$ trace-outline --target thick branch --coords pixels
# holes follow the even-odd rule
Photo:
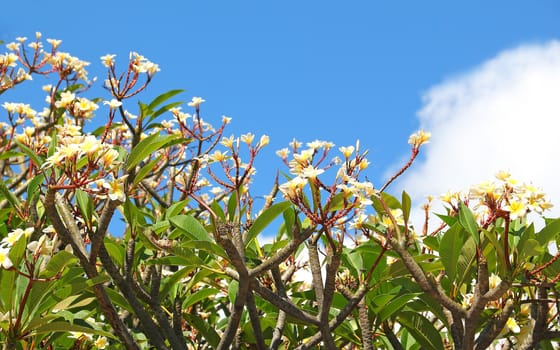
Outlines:
[[[483,330],[478,337],[476,341],[476,350],[483,350],[488,348],[496,337],[498,336],[505,326],[514,308],[515,304],[512,299],[508,299],[502,311],[495,319],[491,319]]]
[[[217,222],[216,224],[217,238],[218,242],[225,250],[232,264],[238,272],[238,288],[227,326],[217,348],[218,350],[229,349],[234,340],[241,319],[242,313],[246,303],[249,290],[249,275],[242,255],[232,241],[227,235],[233,232],[233,227],[227,224]]]
[[[100,217],[98,223],[97,229],[95,233],[91,235],[90,257],[90,261],[93,263],[96,259],[101,245],[106,235],[109,225],[114,214],[115,209],[121,204],[120,201],[116,201],[109,199],[106,202]]]
[[[255,302],[253,293],[249,289],[247,296],[247,310],[248,310],[253,331],[256,342],[256,350],[265,350],[266,347],[262,330],[260,322],[259,314]]]
[[[135,312],[135,314],[139,319],[142,325],[143,330],[150,341],[157,349],[166,350],[168,349],[163,339],[157,326],[146,311],[144,305],[141,304],[137,298],[132,287],[124,278],[120,273],[108,253],[103,244],[100,249],[99,256],[100,260],[112,279]]]
[[[278,250],[275,254],[259,265],[249,270],[249,276],[255,277],[261,273],[270,269],[274,266],[279,264],[290,256],[300,245],[304,241],[311,236],[314,231],[314,228],[309,228],[300,236],[296,238],[296,237],[285,246],[282,249]]]
[[[47,191],[44,201],[45,212],[51,223],[55,229],[58,235],[65,244],[69,244],[74,248],[74,253],[78,258],[81,265],[89,278],[97,277],[98,273],[95,265],[90,263],[86,256],[80,250],[72,238],[72,235],[62,221],[55,207],[55,200],[56,192],[50,188]],[[116,308],[115,308],[102,285],[97,284],[92,287],[98,302],[103,312],[111,326],[117,335],[123,342],[126,349],[131,350],[139,350],[139,346],[136,344],[129,331],[118,315]]]
[[[342,310],[329,323],[329,328],[331,332],[338,327],[341,323],[345,321],[350,314],[356,307],[360,301],[365,295],[369,289],[365,285],[361,285],[353,296]],[[307,339],[307,343],[303,344],[296,348],[296,350],[305,350],[310,349],[320,343],[322,339],[322,333],[317,333],[317,334]]]
[[[403,262],[422,290],[428,294],[437,301],[444,307],[448,309],[453,313],[455,313],[463,318],[466,317],[466,312],[459,303],[456,302],[447,296],[439,284],[433,283],[430,281],[422,269],[414,259],[408,250],[403,246],[394,237],[389,240],[392,247],[401,258]]]
[[[282,336],[285,325],[286,319],[286,312],[280,309],[279,312],[275,327],[273,331],[273,335],[271,340],[269,349],[274,350],[278,349],[282,341]],[[276,266],[271,269],[271,273],[276,287],[277,293],[281,298],[287,298],[287,294],[286,291],[279,268]]]
[[[371,325],[369,319],[367,306],[363,297],[357,305],[358,313],[358,323],[359,323],[362,336],[362,349],[367,350],[373,350]],[[344,297],[349,300],[353,297],[352,293],[345,285],[340,285],[336,287]]]
[[[288,298],[277,295],[267,288],[261,286],[257,281],[253,280],[251,284],[251,289],[253,290],[263,298],[279,309],[285,312],[289,315],[306,323],[311,324],[318,326],[319,323],[316,317],[300,309],[289,300]]]
[[[321,266],[318,253],[318,249],[317,240],[313,239],[308,245],[308,249],[309,263],[312,277],[312,281],[313,287],[315,291],[316,300],[318,307],[318,314],[321,314],[323,307],[323,300],[324,290],[321,270]]]

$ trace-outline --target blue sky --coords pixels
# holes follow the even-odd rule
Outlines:
[[[255,181],[267,186],[276,169],[283,166],[273,151],[285,146],[294,137],[303,141],[311,141],[317,138],[332,141],[338,146],[352,144],[359,138],[363,148],[370,149],[369,179],[379,186],[389,170],[408,155],[407,136],[421,126],[434,124],[427,106],[438,99],[437,88],[453,83],[470,85],[468,77],[505,52],[529,45],[544,47],[560,37],[560,4],[556,1],[468,1],[463,2],[439,1],[276,1],[101,1],[92,2],[71,1],[13,1],[3,4],[0,14],[0,39],[9,42],[18,36],[34,37],[35,31],[41,31],[45,37],[63,39],[62,50],[91,62],[90,75],[105,78],[99,57],[108,53],[117,54],[117,64],[124,65],[130,51],[137,51],[161,66],[161,72],[157,74],[149,92],[138,98],[145,101],[168,89],[185,88],[184,100],[199,95],[206,99],[202,112],[205,118],[218,124],[223,114],[234,118],[229,131],[235,134],[250,132],[270,135],[272,144],[257,164],[259,175]],[[444,129],[440,132],[455,132],[447,142],[473,142],[473,133],[461,141],[461,129]],[[490,96],[495,86],[468,96]],[[0,97],[0,103],[20,96],[6,94]],[[461,178],[459,185],[469,186],[472,178]],[[434,175],[424,170],[415,175],[425,178]],[[42,95],[33,107],[41,110]],[[407,179],[404,183],[422,187],[417,182]],[[428,187],[432,190],[442,192],[448,189]],[[455,101],[467,101],[462,94]],[[444,166],[448,160],[444,158],[439,163]],[[433,177],[432,184],[440,181]]]

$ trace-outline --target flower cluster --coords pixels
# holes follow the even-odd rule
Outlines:
[[[468,193],[448,192],[441,196],[442,201],[448,205],[452,211],[458,212],[459,201],[472,203],[475,216],[482,225],[487,225],[492,222],[497,218],[507,216],[511,220],[525,217],[528,213],[533,212],[541,214],[546,210],[551,208],[552,204],[546,197],[545,193],[540,189],[531,184],[521,182],[511,177],[510,173],[505,171],[501,171],[496,174],[496,181],[487,181],[472,187]]]
[[[316,223],[335,223],[345,222],[352,219],[344,216],[354,211],[352,217],[364,210],[366,206],[372,204],[370,197],[376,193],[372,183],[358,180],[361,171],[367,168],[369,163],[365,157],[368,152],[360,152],[359,140],[355,146],[348,146],[339,148],[343,158],[337,157],[331,159],[327,162],[328,154],[335,145],[331,142],[316,140],[306,144],[307,148],[302,148],[302,143],[295,140],[291,144],[291,150],[287,147],[276,152],[289,168],[294,177],[287,182],[280,185],[279,189],[285,198],[293,202]],[[337,195],[345,204],[339,214],[332,216],[328,215],[334,199]],[[325,184],[319,177],[334,166],[338,166],[334,181],[330,184]],[[305,197],[305,190],[308,186],[315,204],[312,209]],[[326,192],[328,196],[323,206],[321,199],[321,192]],[[288,159],[291,152],[292,158]]]
[[[119,166],[122,162],[119,156],[119,152],[111,145],[103,142],[92,135],[84,135],[72,128],[59,127],[58,143],[53,154],[46,159],[42,166],[44,170],[55,168],[63,172],[64,176],[50,181],[60,186],[63,180],[68,185],[96,194],[100,199],[107,196],[113,200],[125,201],[124,183],[127,176],[118,177]]]

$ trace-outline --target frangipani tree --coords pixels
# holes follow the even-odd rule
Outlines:
[[[2,102],[3,114],[0,132],[0,238],[0,339],[5,349],[74,348],[240,349],[383,348],[406,349],[482,349],[498,344],[523,348],[552,348],[551,341],[558,337],[556,290],[560,266],[548,249],[560,232],[560,220],[549,220],[538,233],[526,215],[530,212],[541,214],[551,205],[542,192],[533,186],[514,182],[509,174],[498,173],[498,182],[484,184],[467,193],[445,195],[446,213],[441,215],[442,224],[435,232],[419,232],[410,224],[411,200],[405,192],[397,199],[385,191],[412,163],[431,135],[423,130],[410,136],[411,158],[388,182],[377,187],[365,177],[369,162],[359,143],[339,148],[327,141],[294,142],[277,152],[284,166],[263,206],[256,206],[251,188],[255,173],[254,161],[270,139],[249,133],[237,137],[225,134],[230,118],[223,117],[219,126],[213,126],[200,114],[204,99],[194,96],[183,111],[181,102],[169,102],[183,91],[171,90],[146,103],[129,102],[145,90],[160,68],[138,53],[131,53],[126,68],[119,70],[114,54],[100,57],[107,70],[106,98],[89,97],[88,63],[59,50],[60,41],[48,39],[46,45],[38,32],[34,40],[18,38],[0,58],[0,95],[39,74],[53,82],[45,87],[46,107],[39,113],[26,103]]]

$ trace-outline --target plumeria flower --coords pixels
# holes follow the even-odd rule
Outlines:
[[[108,197],[112,200],[117,200],[123,203],[126,199],[126,195],[124,191],[124,181],[129,175],[125,175],[117,179],[114,179],[110,182],[103,180],[102,187],[108,190]]]
[[[232,134],[230,137],[223,137],[221,141],[220,140],[220,144],[226,147],[231,149],[232,148],[235,141],[236,140]]]
[[[507,205],[504,209],[510,212],[510,220],[514,220],[525,215],[527,211],[527,209],[524,203],[517,201],[511,201],[509,205]]]
[[[498,286],[501,282],[501,278],[497,275],[493,273],[492,273],[489,278],[489,288],[492,289]]]
[[[121,106],[122,104],[122,102],[115,99],[111,99],[110,101],[105,101],[103,102],[104,104],[109,106],[109,108],[114,109],[115,109]]]
[[[40,235],[42,236],[38,239],[40,240],[30,242],[27,246],[27,249],[32,252],[35,256],[40,255],[48,255],[52,253],[52,249],[55,244],[48,239],[47,235]]]
[[[285,197],[289,198],[293,198],[297,196],[302,190],[305,185],[307,184],[307,180],[304,178],[300,176],[296,176],[296,177],[289,181],[279,186],[280,191]]]
[[[10,250],[9,249],[4,247],[0,247],[0,267],[4,268],[5,269],[10,269],[13,265],[13,264],[8,255]]]
[[[104,66],[108,68],[109,68],[114,65],[114,58],[117,56],[113,54],[108,54],[106,55],[101,57],[101,61]]]
[[[277,151],[276,152],[276,153],[279,157],[283,159],[287,159],[287,156],[288,158],[290,152],[288,148],[284,148]]]
[[[251,133],[249,133],[241,135],[240,140],[248,145],[249,145],[253,142],[255,135]]]
[[[314,179],[319,175],[325,172],[324,171],[323,169],[318,169],[314,167],[311,165],[309,165],[301,171],[300,176],[304,178],[313,179]]]
[[[188,103],[188,106],[196,108],[198,108],[200,105],[201,104],[206,101],[200,97],[193,97],[191,101],[191,102]]]
[[[55,39],[49,38],[45,40],[51,45],[53,50],[55,50],[61,45],[62,41],[58,39]]]
[[[4,237],[1,242],[0,244],[4,246],[10,247],[14,245],[22,236],[28,237],[33,233],[34,229],[33,227],[29,227],[24,230],[18,228],[9,233],[8,236]]]
[[[269,144],[270,140],[269,136],[267,135],[262,135],[257,145],[257,147],[261,148]]]
[[[519,333],[521,330],[519,326],[514,318],[511,317],[507,319],[506,325],[512,333]]]
[[[105,348],[108,344],[107,338],[103,336],[99,337],[93,343],[96,348],[101,349],[105,349]]]
[[[350,146],[346,147],[343,146],[339,148],[340,152],[344,155],[345,158],[349,158],[354,151],[354,146]]]
[[[232,118],[230,117],[228,117],[224,115],[223,117],[222,115],[222,123],[225,124],[229,124],[231,122]]]
[[[209,156],[209,157],[212,161],[221,162],[226,160],[227,158],[228,160],[227,152],[221,152],[220,150],[216,150],[214,153]]]
[[[64,108],[66,107],[74,101],[76,97],[74,93],[67,91],[65,91],[60,94],[60,98],[57,102],[56,100],[55,106],[58,108]]]
[[[408,142],[410,144],[417,148],[418,147],[423,144],[424,144],[428,143],[430,138],[431,138],[431,133],[429,132],[425,132],[424,130],[420,130],[415,133],[411,135],[410,136]]]

